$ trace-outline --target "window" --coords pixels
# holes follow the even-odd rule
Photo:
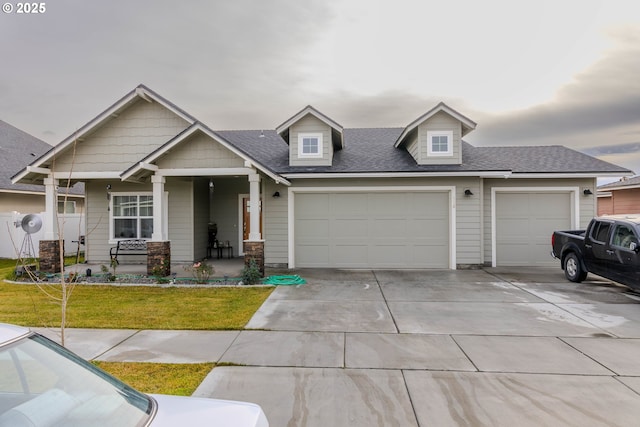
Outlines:
[[[625,225],[617,225],[613,235],[612,245],[632,250],[636,249],[638,246],[638,240],[635,235],[633,231],[629,226]]]
[[[427,150],[429,156],[453,156],[453,131],[428,131],[427,134],[428,145]]]
[[[591,233],[592,240],[603,243],[607,242],[609,231],[611,227],[611,223],[607,222],[598,221],[593,227]]]
[[[58,203],[58,213],[61,214],[72,214],[76,212],[76,202],[74,201],[66,201],[66,204],[64,200],[59,200]]]
[[[151,194],[141,194],[137,195],[127,194],[112,194],[112,201],[111,215],[112,219],[112,238],[117,239],[147,239],[151,238],[153,231],[153,198]]]
[[[322,134],[300,133],[298,136],[298,153],[299,157],[322,157],[322,149],[323,141]]]

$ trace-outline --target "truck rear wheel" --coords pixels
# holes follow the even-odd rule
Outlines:
[[[578,257],[575,253],[571,253],[566,256],[564,270],[566,278],[570,281],[579,283],[585,280],[587,273],[582,267],[580,261]]]

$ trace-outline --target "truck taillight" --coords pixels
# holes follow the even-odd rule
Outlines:
[[[551,245],[553,249],[555,246],[555,233],[552,233],[551,240]]]

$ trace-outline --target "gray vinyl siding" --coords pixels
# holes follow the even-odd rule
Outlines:
[[[492,264],[492,240],[491,198],[492,188],[497,187],[527,187],[531,188],[562,187],[577,187],[579,190],[578,198],[579,202],[580,223],[575,227],[585,229],[589,222],[597,213],[596,196],[595,198],[596,179],[592,178],[575,178],[573,179],[484,179],[483,203],[484,221],[484,263],[488,265]],[[582,192],[584,188],[590,188],[594,195],[590,196],[584,196]]]
[[[168,237],[171,244],[171,254],[172,262],[191,262],[195,259],[193,239],[195,226],[194,213],[194,186],[192,182],[178,178],[167,178],[164,191],[168,192]],[[206,228],[204,233],[206,236]]]
[[[421,163],[419,158],[420,154],[420,145],[418,142],[418,133],[413,131],[413,135],[410,135],[409,139],[406,145],[406,148],[410,155],[415,159],[417,163]]]
[[[207,254],[208,236],[209,208],[209,200],[208,196],[209,192],[208,179],[200,179],[194,182],[193,189],[194,211],[193,247],[194,255],[194,261],[200,260],[205,258]]]
[[[287,220],[288,210],[288,187],[276,184],[270,180],[265,180],[263,195],[263,238],[265,241],[265,264],[271,266],[286,266],[288,262],[288,224]],[[280,193],[280,197],[274,199],[273,195],[276,191]]]
[[[418,158],[418,163],[427,165],[430,164],[462,164],[461,143],[461,124],[458,120],[443,112],[439,112],[418,126],[418,132],[419,147]],[[452,156],[436,156],[430,157],[428,154],[428,145],[429,147],[428,134],[429,131],[453,131],[453,149]]]
[[[91,134],[78,141],[75,148],[75,157],[71,149],[55,160],[55,171],[69,171],[72,167],[74,172],[89,172],[122,171],[139,161],[187,127],[187,122],[159,104],[139,100],[117,117],[111,118],[101,127]]]
[[[159,159],[156,164],[160,169],[183,168],[219,168],[244,167],[244,160],[230,150],[213,140],[208,136],[198,133],[171,150],[170,154]]]
[[[328,166],[332,165],[333,148],[331,130],[330,126],[326,124],[309,113],[290,127],[289,149],[290,165],[295,166]],[[301,133],[321,133],[323,137],[322,157],[306,158],[300,158],[298,155],[298,135]]]

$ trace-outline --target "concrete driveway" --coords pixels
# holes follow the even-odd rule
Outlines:
[[[273,426],[544,426],[636,426],[640,419],[640,298],[608,282],[593,280],[577,285],[566,281],[560,269],[488,269],[456,271],[366,271],[304,270],[299,272],[309,283],[302,286],[278,287],[247,325],[247,330],[225,338],[230,342],[218,360],[235,366],[216,367],[193,395],[259,402]]]

